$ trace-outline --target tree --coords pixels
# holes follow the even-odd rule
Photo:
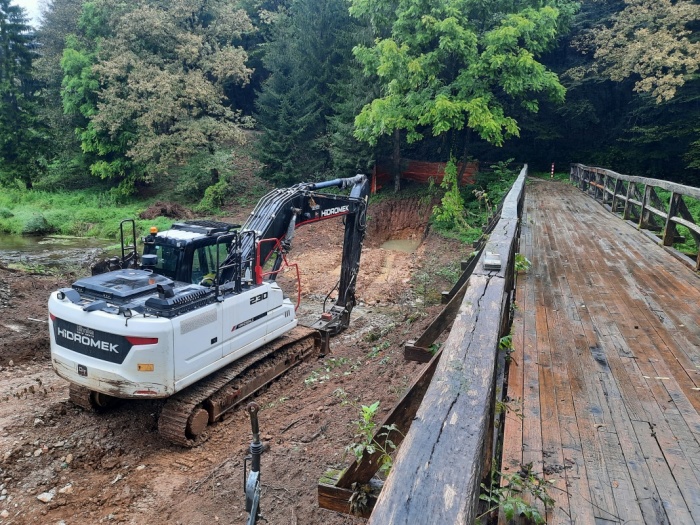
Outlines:
[[[244,12],[225,0],[139,0],[127,3],[116,0],[96,0],[83,6],[82,29],[92,46],[68,50],[64,56],[64,105],[69,112],[78,110],[89,122],[79,131],[83,149],[96,157],[90,168],[95,175],[118,181],[123,192],[133,192],[136,184],[151,182],[173,165],[185,163],[189,157],[205,152],[213,154],[222,146],[244,142],[243,129],[246,124],[240,113],[226,103],[223,87],[228,82],[246,83],[250,73],[245,63],[248,55],[234,42],[244,33],[253,29]],[[99,87],[92,91],[95,80]]]
[[[674,97],[678,88],[684,84],[687,78],[692,78],[700,66],[700,43],[693,28],[700,18],[700,5],[692,0],[625,0],[625,7],[612,17],[612,23],[596,29],[592,32],[596,64],[611,80],[618,81],[631,77],[635,79],[635,92],[650,93],[659,104]]]
[[[40,169],[37,152],[42,148],[42,130],[36,118],[36,107],[34,99],[35,84],[32,75],[32,68],[34,37],[23,9],[18,6],[10,5],[10,0],[0,0],[0,177],[4,183],[20,180],[25,183],[28,188],[32,188],[32,179]]]
[[[356,137],[375,145],[380,137],[405,130],[408,143],[424,138],[426,131],[438,136],[452,130],[473,129],[483,140],[500,147],[506,138],[519,135],[518,123],[509,113],[516,104],[530,112],[537,112],[539,105],[538,97],[543,94],[556,101],[563,101],[565,92],[556,75],[537,61],[537,57],[554,46],[558,35],[565,30],[574,12],[574,3],[564,0],[524,1],[515,3],[507,0],[484,2],[472,0],[399,0],[393,3],[385,0],[351,0],[351,14],[369,21],[380,30],[389,27],[389,35],[380,37],[373,46],[358,46],[355,52],[368,74],[377,74],[383,94],[366,105],[355,120]],[[463,157],[469,152],[465,146]]]
[[[339,102],[342,98],[340,79],[344,77],[355,41],[348,40],[348,34],[354,26],[343,0],[296,0],[289,6],[288,15],[280,19],[275,40],[268,45],[263,64],[271,75],[264,83],[256,103],[258,124],[264,130],[258,146],[257,156],[265,165],[263,176],[282,184],[289,184],[300,180],[319,179],[332,169],[331,149],[338,145],[339,135],[344,132],[336,123],[329,126],[329,121],[340,107]]]
[[[81,116],[64,113],[61,95],[61,86],[63,79],[63,71],[61,63],[68,36],[79,33],[78,23],[84,0],[50,0],[42,9],[42,22],[35,37],[38,43],[37,58],[34,62],[34,75],[39,85],[37,110],[39,119],[46,124],[48,137],[47,160],[47,172],[40,180],[43,187],[67,187],[83,185],[89,173],[89,168],[81,151],[80,142],[74,131],[79,126],[83,124]]]

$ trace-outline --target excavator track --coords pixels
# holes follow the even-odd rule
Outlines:
[[[208,438],[207,425],[216,421],[225,413],[294,366],[314,355],[319,355],[321,344],[320,334],[315,330],[298,326],[296,328],[246,356],[169,398],[163,407],[158,422],[159,434],[170,442],[185,447],[197,446]]]

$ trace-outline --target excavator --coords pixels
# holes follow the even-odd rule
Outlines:
[[[329,338],[348,327],[355,302],[355,290],[366,226],[369,185],[366,175],[315,183],[301,183],[285,189],[275,189],[263,197],[242,226],[222,222],[197,220],[177,223],[164,232],[153,229],[143,240],[143,254],[138,254],[135,222],[129,218],[121,224],[121,256],[110,259],[103,273],[95,273],[51,294],[48,303],[52,365],[56,373],[70,382],[69,400],[89,410],[104,411],[121,399],[166,399],[157,422],[160,435],[179,446],[194,447],[207,438],[207,427],[268,383],[302,361],[329,352]],[[301,291],[298,267],[286,261],[296,230],[300,226],[343,216],[344,230],[341,269],[335,301],[327,310],[328,294],[321,317],[309,327],[299,326],[296,314]],[[296,269],[298,295],[294,303],[277,284],[277,276],[290,268]],[[337,187],[336,193],[318,191]]]

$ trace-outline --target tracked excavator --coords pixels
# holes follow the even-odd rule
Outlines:
[[[171,442],[191,448],[206,438],[208,425],[220,419],[230,409],[301,361],[328,352],[329,338],[348,326],[355,301],[355,289],[365,231],[369,183],[364,175],[318,183],[303,183],[284,189],[275,189],[262,198],[243,226],[211,221],[176,222],[168,231],[153,231],[143,239],[143,255],[138,254],[135,221],[122,221],[121,256],[108,261],[105,272],[77,280],[71,287],[52,292],[48,302],[52,364],[56,373],[70,382],[70,400],[86,409],[105,410],[120,399],[145,399],[166,398],[158,422],[159,433]],[[309,328],[300,326],[295,315],[297,304],[284,294],[275,277],[288,266],[287,257],[297,227],[335,217],[343,217],[345,225],[340,278],[337,285],[337,298]],[[347,191],[338,193],[320,192],[328,187]]]

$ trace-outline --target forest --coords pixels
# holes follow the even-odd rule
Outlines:
[[[258,160],[259,176],[277,186],[371,171],[376,162],[386,162],[398,173],[402,159],[430,161],[528,162],[534,170],[548,171],[552,162],[563,172],[572,161],[696,185],[700,171],[700,41],[700,5],[691,0],[244,0],[48,0],[37,28],[29,24],[25,11],[8,0],[0,0],[0,184],[11,189],[54,191],[92,188],[120,201],[166,185],[184,202],[212,208],[236,191],[237,158],[244,153]]]

